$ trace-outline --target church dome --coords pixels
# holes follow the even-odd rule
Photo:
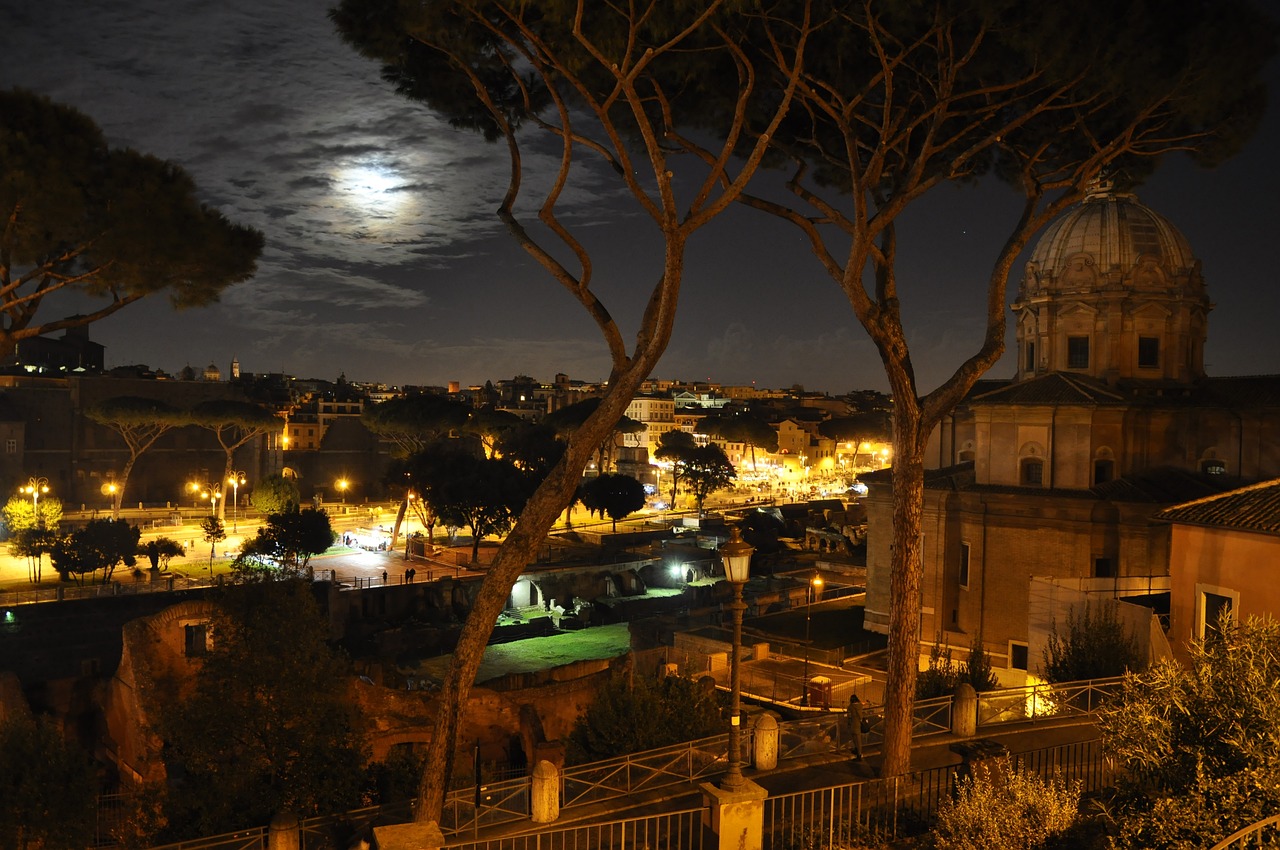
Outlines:
[[[1048,226],[1032,252],[1023,285],[1032,289],[1043,287],[1064,291],[1076,291],[1123,282],[1130,288],[1164,288],[1178,280],[1193,277],[1197,262],[1185,237],[1171,222],[1141,203],[1132,194],[1113,192],[1108,185],[1091,192],[1081,204],[1063,214]]]
[[[1129,194],[1116,192],[1108,185],[1099,185],[1079,204],[1050,223],[1033,249],[1012,308],[1017,318],[1016,335],[1019,352],[1019,380],[1057,371],[1080,373],[1112,383],[1122,380],[1187,383],[1203,376],[1203,347],[1207,332],[1207,315],[1211,309],[1200,268],[1185,237],[1174,225]]]

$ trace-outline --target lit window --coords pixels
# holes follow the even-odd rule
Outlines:
[[[17,453],[17,439],[7,439],[5,444],[6,448],[6,454],[12,454]]]
[[[1138,366],[1144,368],[1159,368],[1160,339],[1156,337],[1138,337]]]
[[[1081,337],[1067,337],[1067,367],[1073,369],[1087,369],[1089,365],[1089,337],[1079,336]]]
[[[1217,459],[1207,459],[1201,463],[1201,471],[1207,474],[1218,475],[1226,473],[1226,467],[1224,461]]]

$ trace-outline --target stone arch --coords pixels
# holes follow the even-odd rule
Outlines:
[[[522,575],[512,586],[506,606],[510,609],[517,609],[543,606],[545,599],[545,595],[541,587],[533,580]]]

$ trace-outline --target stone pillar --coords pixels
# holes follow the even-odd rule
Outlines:
[[[267,846],[268,850],[300,850],[300,826],[297,816],[291,812],[284,811],[277,814],[271,821],[269,825]]]
[[[777,720],[770,712],[759,715],[754,725],[754,730],[751,762],[757,771],[773,770],[778,766],[779,740],[780,735]]]
[[[558,819],[560,804],[559,798],[560,782],[560,771],[548,760],[539,760],[532,771],[530,798],[531,818],[534,823],[553,823]]]
[[[955,688],[952,706],[952,733],[958,737],[965,738],[971,738],[977,734],[978,695],[969,683],[961,683]]]
[[[439,850],[445,845],[445,838],[437,823],[432,821],[424,823],[414,822],[374,827],[374,844],[378,850]]]
[[[711,783],[705,783],[701,785],[708,808],[704,816],[704,826],[708,826],[717,835],[716,850],[763,850],[763,803],[767,796],[767,791],[749,779],[744,779],[744,786],[738,791],[726,791]]]

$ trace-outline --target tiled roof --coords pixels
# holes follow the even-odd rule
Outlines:
[[[1280,478],[1173,506],[1156,514],[1156,518],[1177,523],[1228,528],[1274,534],[1280,534]]]
[[[1167,466],[1148,469],[1094,487],[1091,492],[1098,498],[1122,502],[1147,502],[1159,504],[1177,504],[1194,499],[1217,495],[1245,484],[1246,480],[1231,476],[1198,472]]]
[[[1052,372],[1030,379],[1012,383],[989,392],[971,395],[970,400],[986,403],[1028,404],[1088,404],[1125,402],[1126,398],[1102,382],[1090,377],[1058,372]]]

